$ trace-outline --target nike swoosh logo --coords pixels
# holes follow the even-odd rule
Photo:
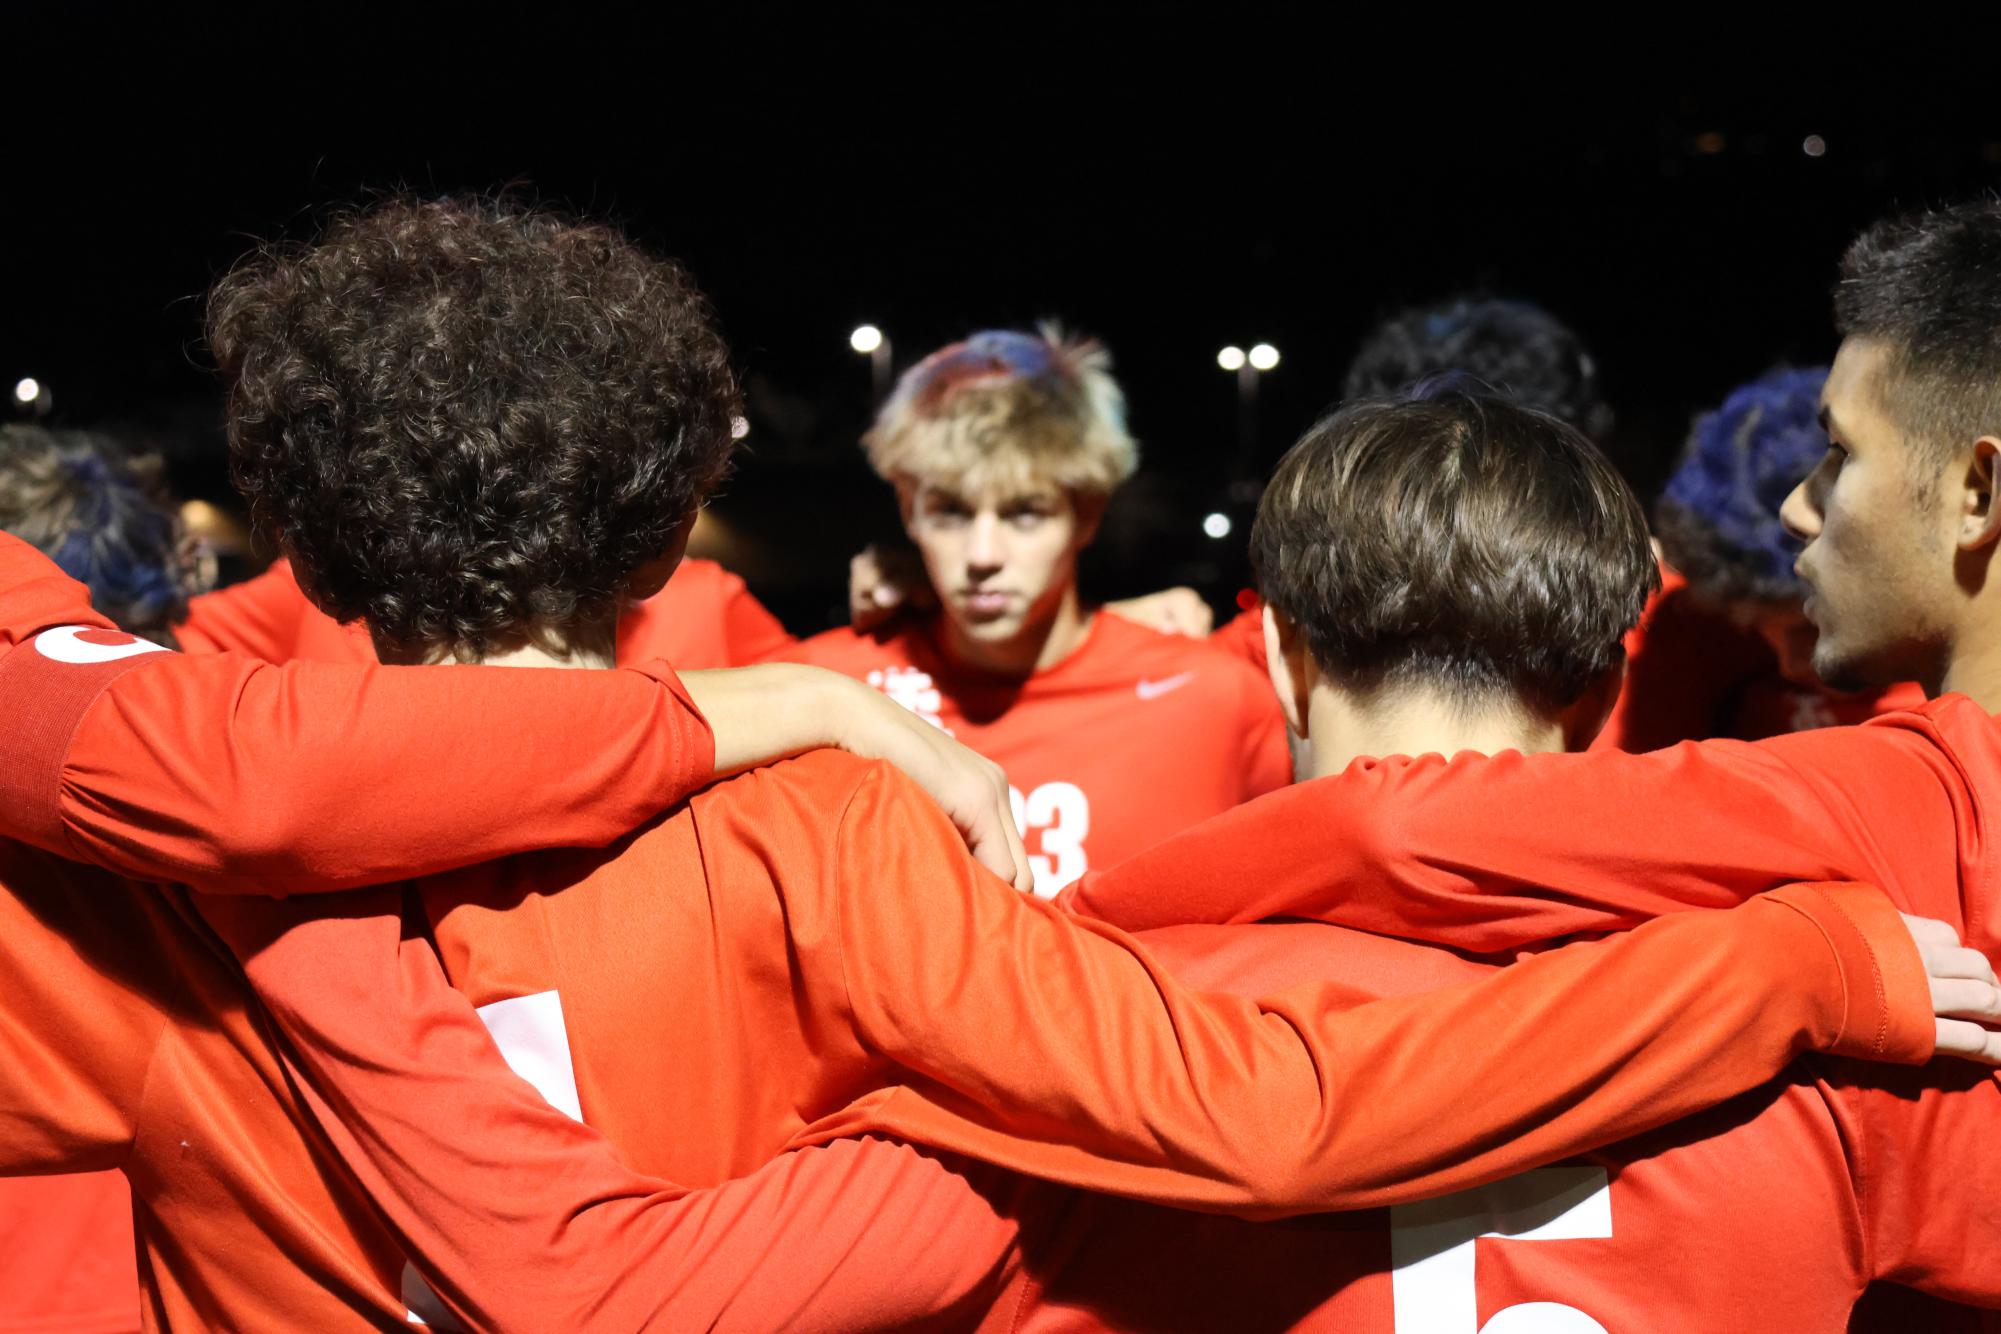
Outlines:
[[[1196,678],[1197,672],[1190,671],[1158,681],[1142,679],[1137,683],[1136,692],[1141,700],[1151,700],[1167,694],[1184,686]]]

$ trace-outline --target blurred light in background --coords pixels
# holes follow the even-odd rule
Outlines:
[[[740,441],[747,437],[750,432],[750,424],[744,416],[734,416],[731,421],[731,439]]]
[[[1217,355],[1217,364],[1226,371],[1235,371],[1241,369],[1246,363],[1246,353],[1240,348],[1233,345],[1222,348]]]
[[[1230,535],[1233,526],[1228,514],[1220,512],[1211,512],[1204,519],[1202,525],[1204,533],[1211,538],[1220,540]]]
[[[14,388],[14,395],[18,403],[25,405],[32,404],[41,394],[42,388],[39,382],[32,377],[24,377],[18,381]]]
[[[850,346],[856,353],[869,354],[877,350],[883,344],[883,336],[880,329],[870,324],[863,324],[854,329],[850,336]]]
[[[1827,150],[1827,144],[1822,136],[1815,134],[1806,136],[1802,144],[1802,150],[1808,157],[1817,158],[1824,156]]]
[[[1248,354],[1248,362],[1253,368],[1261,372],[1272,370],[1279,362],[1279,353],[1273,345],[1266,343],[1259,343],[1251,348]]]

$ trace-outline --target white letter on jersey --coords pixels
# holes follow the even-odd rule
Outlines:
[[[552,990],[489,1003],[476,1011],[510,1068],[555,1108],[578,1121],[583,1120],[559,993]],[[401,1281],[407,1323],[454,1331],[464,1329],[413,1266],[406,1262]]]
[[[1395,1334],[1608,1334],[1599,1322],[1576,1308],[1548,1302],[1522,1303],[1499,1311],[1483,1328],[1479,1325],[1475,1264],[1477,1237],[1496,1237],[1519,1241],[1551,1241],[1612,1237],[1609,1183],[1604,1168],[1593,1166],[1562,1166],[1531,1171],[1487,1186],[1412,1205],[1391,1208],[1392,1280]]]
[[[1038,897],[1053,898],[1087,871],[1088,863],[1083,843],[1091,828],[1087,795],[1074,784],[1059,781],[1040,785],[1024,798],[1020,790],[1010,787],[1011,811],[1024,838],[1032,828],[1041,832],[1041,852],[1029,855],[1035,882],[1034,891]]]
[[[61,663],[83,665],[109,662],[153,652],[168,652],[164,646],[117,631],[109,631],[98,627],[66,626],[49,629],[35,636],[33,642],[42,656]],[[117,643],[101,643],[80,639],[82,634],[92,634],[122,639]]]

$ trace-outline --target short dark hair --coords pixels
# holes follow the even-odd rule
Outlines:
[[[1544,308],[1525,301],[1459,295],[1437,304],[1408,308],[1386,319],[1371,332],[1347,369],[1343,390],[1345,401],[1396,395],[1429,377],[1453,371],[1486,383],[1521,404],[1556,416],[1594,439],[1602,439],[1610,429],[1613,414],[1601,396],[1596,362],[1576,332]]]
[[[30,423],[0,425],[0,527],[44,552],[65,573],[88,588],[94,608],[130,633],[172,646],[172,627],[185,618],[193,573],[178,516],[167,499],[157,458],[131,455],[111,439],[76,431],[52,431]]]
[[[1660,582],[1640,502],[1603,454],[1577,430],[1549,415],[1494,397],[1447,389],[1428,398],[1365,402],[1344,407],[1312,428],[1281,461],[1261,500],[1251,539],[1252,559],[1264,598],[1303,631],[1308,648],[1324,671],[1357,689],[1424,684],[1471,703],[1507,694],[1549,713],[1571,704],[1620,659],[1621,641]]]
[[[312,596],[339,620],[365,619],[379,641],[474,657],[540,634],[609,625],[633,572],[660,557],[728,468],[739,393],[705,299],[678,264],[650,255],[614,229],[499,200],[393,200],[336,217],[313,245],[260,250],[218,283],[209,302],[208,340],[228,384],[228,431],[234,476],[258,525],[275,534]]]
[[[1792,568],[1800,544],[1785,532],[1778,513],[1786,497],[1812,470],[1827,450],[1827,437],[1817,418],[1827,367],[1775,370],[1733,390],[1718,408],[1697,418],[1682,458],[1656,507],[1656,530],[1667,560],[1702,598],[1717,605],[1799,602],[1806,591]]]
[[[1890,352],[1889,381],[1884,387],[1885,406],[1913,438],[1924,461],[1941,466],[1979,435],[2001,433],[2001,201],[1982,199],[1935,211],[1913,213],[1880,221],[1866,229],[1845,252],[1834,292],[1834,316],[1840,334],[1882,341]]]

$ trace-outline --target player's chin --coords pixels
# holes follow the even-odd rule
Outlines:
[[[962,602],[955,606],[956,618],[961,628],[969,637],[984,641],[999,641],[1009,639],[1020,632],[1024,619],[1021,611],[1011,605],[996,608],[990,607],[970,606]]]
[[[981,621],[964,623],[963,628],[969,639],[982,643],[997,644],[1011,643],[1023,633],[1022,617],[1009,615]]]
[[[1870,655],[1846,643],[1824,626],[1813,649],[1812,662],[1813,671],[1823,685],[1838,692],[1852,693],[1890,684],[1872,664]]]

